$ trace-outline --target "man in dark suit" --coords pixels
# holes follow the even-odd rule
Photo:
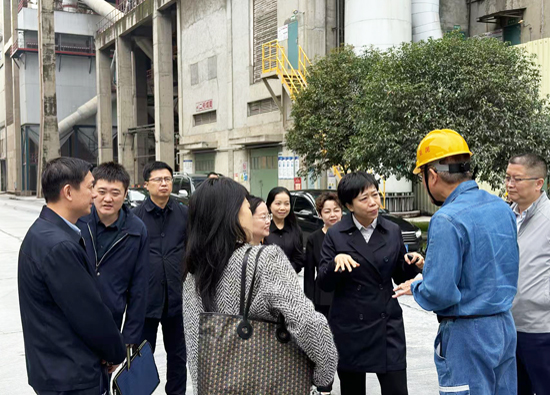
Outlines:
[[[93,177],[90,171],[90,164],[79,159],[69,158],[57,158],[47,163],[41,178],[43,192],[47,204],[23,240],[19,255],[18,278],[19,297],[29,383],[38,395],[98,395],[104,391],[103,370],[112,370],[124,360],[126,354],[121,335],[109,309],[104,305],[94,280],[86,254],[85,245],[78,228],[74,225],[81,216],[89,214],[95,195],[93,191]]]
[[[77,224],[86,243],[86,249],[102,298],[111,311],[116,322],[123,335],[127,347],[139,346],[141,342],[147,304],[147,296],[149,276],[149,247],[147,231],[143,222],[124,205],[124,200],[128,192],[130,177],[122,165],[112,162],[106,162],[93,169],[95,197],[91,215],[80,218]],[[111,382],[108,375],[106,381]]]
[[[134,214],[143,221],[148,231],[150,243],[149,264],[150,277],[149,281],[148,302],[143,337],[155,348],[159,324],[162,325],[164,345],[167,355],[167,381],[165,389],[168,395],[185,395],[187,378],[186,365],[186,353],[183,324],[182,301],[182,265],[185,249],[188,208],[169,197],[172,190],[173,172],[170,166],[163,162],[154,162],[145,166],[143,173],[146,187],[150,195],[148,199],[134,210]]]
[[[342,395],[364,395],[366,391],[366,373],[377,373],[383,395],[407,395],[406,356],[406,345],[402,311],[394,295],[392,280],[399,284],[417,276],[419,270],[411,261],[422,263],[423,259],[419,254],[413,253],[412,259],[408,258],[400,229],[397,225],[377,215],[381,204],[377,181],[373,175],[363,172],[345,174],[338,186],[338,199],[352,212],[328,230],[323,245],[318,280],[321,288],[328,292],[334,291],[334,297],[328,320],[333,332],[339,356],[338,374],[340,379]]]

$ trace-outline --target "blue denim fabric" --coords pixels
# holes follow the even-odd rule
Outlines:
[[[441,323],[435,342],[434,357],[439,379],[439,395],[517,395],[517,376],[515,352],[516,348],[516,336],[514,323],[510,311],[498,315],[472,319],[445,320]]]
[[[412,283],[411,290],[416,301],[423,308],[443,316],[492,315],[510,310],[517,288],[519,257],[515,216],[509,206],[501,199],[479,189],[475,181],[468,181],[459,185],[446,200],[442,207],[431,219],[428,235],[428,245],[423,273],[423,280]]]

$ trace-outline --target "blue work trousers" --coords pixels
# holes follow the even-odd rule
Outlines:
[[[517,395],[516,349],[517,335],[511,312],[505,312],[497,315],[477,318],[444,319],[441,323],[435,342],[435,362],[438,374],[440,395]]]

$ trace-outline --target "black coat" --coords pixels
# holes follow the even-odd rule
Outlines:
[[[143,221],[148,231],[150,252],[149,257],[150,272],[149,279],[148,305],[145,317],[161,319],[166,301],[166,294],[168,298],[168,304],[167,317],[182,315],[182,285],[183,261],[187,236],[187,228],[188,208],[171,198],[166,207],[166,219],[162,221],[155,208],[159,208],[148,198],[141,205],[134,209],[133,213]]]
[[[346,371],[382,373],[406,369],[406,342],[401,308],[397,300],[392,298],[393,292],[392,278],[397,285],[415,277],[419,271],[415,266],[406,264],[404,258],[406,251],[399,226],[379,216],[377,226],[367,244],[360,231],[355,225],[351,215],[346,215],[340,222],[329,229],[324,241],[318,282],[325,291],[334,291],[334,298],[329,317],[329,323],[333,332],[340,359],[338,368]],[[350,272],[335,272],[334,257],[341,253],[348,254],[361,265]]]
[[[305,260],[303,248],[303,235],[300,229],[297,225],[293,228],[288,225],[286,221],[283,229],[279,229],[272,220],[270,227],[270,233],[264,240],[264,245],[277,245],[282,249],[297,273],[301,271],[304,266]]]
[[[101,360],[120,364],[126,356],[126,349],[119,331],[110,311],[103,302],[94,280],[81,237],[60,216],[45,206],[39,217],[30,228],[21,246],[18,267],[18,289],[29,384],[37,391],[73,391],[96,387],[100,385]]]
[[[123,317],[126,311],[123,334],[125,344],[137,344],[141,342],[147,304],[147,298],[149,279],[149,241],[146,228],[142,221],[123,205],[122,209],[125,213],[125,220],[118,236],[103,257],[98,261],[96,250],[97,238],[96,240],[97,225],[94,213],[80,219],[76,225],[81,229],[86,245],[87,255],[104,301],[111,311],[119,329],[121,329]]]
[[[325,234],[321,228],[309,235],[306,245],[306,257],[304,271],[304,291],[307,297],[317,306],[329,306],[332,304],[333,292],[326,292],[321,289],[317,281],[318,272],[321,259],[322,246],[325,238]]]

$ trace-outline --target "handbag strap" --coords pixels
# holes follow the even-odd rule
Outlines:
[[[239,315],[243,316],[244,312],[245,301],[246,281],[246,274],[249,256],[252,249],[252,247],[251,247],[246,250],[243,260],[241,274],[241,278],[240,301],[240,308]]]
[[[252,294],[255,282],[258,262],[261,254],[265,246],[261,246],[256,256],[254,270],[249,289],[248,296],[245,301],[244,291],[246,287],[246,271],[250,249],[245,253],[245,257],[243,261],[243,265],[241,277],[241,292],[240,315],[243,317],[241,322],[237,328],[237,332],[240,337],[244,339],[247,339],[251,337],[253,328],[249,322],[248,317],[252,300]]]

